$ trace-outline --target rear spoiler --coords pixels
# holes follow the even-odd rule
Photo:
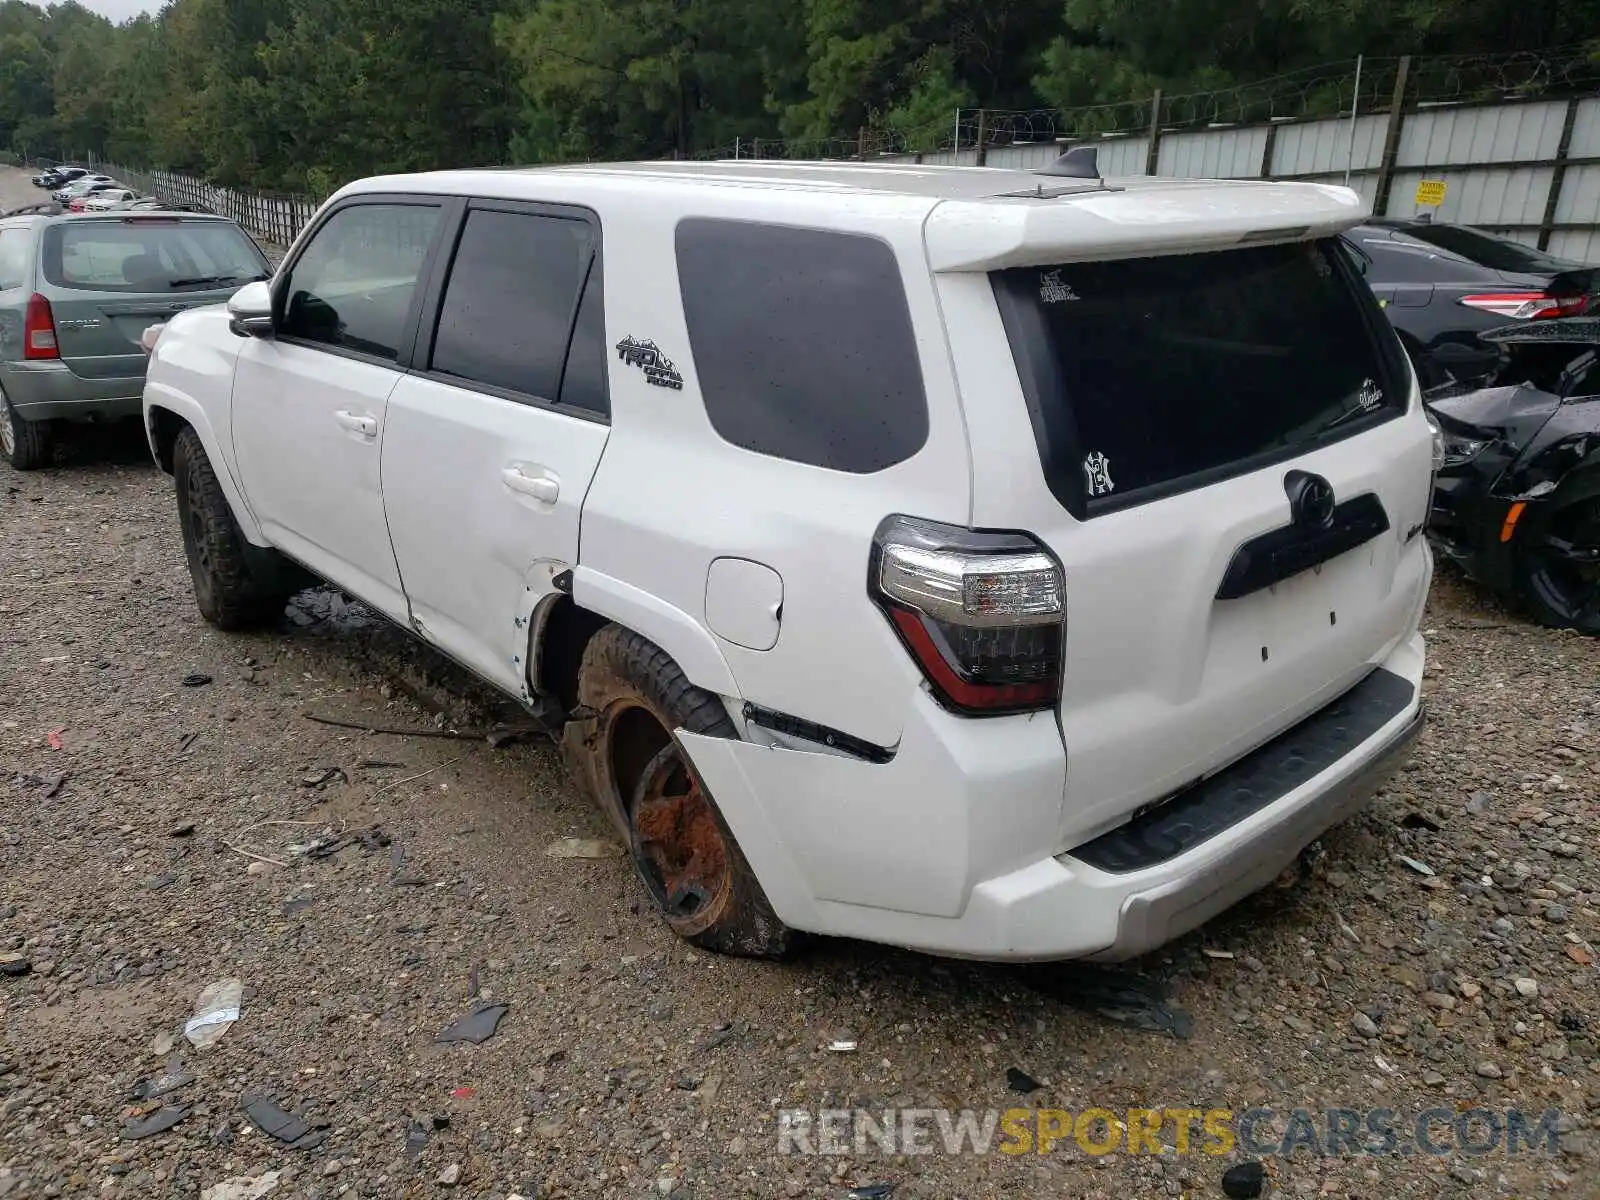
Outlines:
[[[1530,321],[1500,327],[1477,334],[1481,340],[1499,345],[1532,343],[1555,344],[1600,344],[1600,316],[1581,316],[1565,318]]]
[[[1590,267],[1584,267],[1558,273],[1551,280],[1547,290],[1552,294],[1560,296],[1593,293],[1600,282],[1600,270]]]
[[[925,221],[924,234],[930,267],[937,272],[986,271],[1063,262],[1121,259],[1299,241],[1336,235],[1367,218],[1367,204],[1351,189],[1325,184],[1128,178],[1117,188],[1087,184],[1054,192],[938,202]]]

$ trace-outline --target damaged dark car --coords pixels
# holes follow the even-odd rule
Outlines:
[[[1600,637],[1600,316],[1519,324],[1479,334],[1499,351],[1498,364],[1483,385],[1468,390],[1451,386],[1429,390],[1424,399],[1435,429],[1437,474],[1428,532],[1438,552],[1459,563],[1470,577],[1498,592],[1521,601],[1540,623]]]

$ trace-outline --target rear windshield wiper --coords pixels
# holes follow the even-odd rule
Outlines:
[[[222,284],[236,282],[242,283],[259,281],[269,278],[264,274],[258,273],[250,276],[236,275],[220,275],[180,278],[169,281],[168,287],[173,288],[211,284]]]
[[[1337,414],[1321,425],[1313,436],[1328,432],[1358,418],[1370,415],[1378,410],[1378,406],[1369,406],[1358,404]]]

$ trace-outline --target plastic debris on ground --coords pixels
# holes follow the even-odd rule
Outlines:
[[[204,686],[214,681],[212,675],[201,673],[193,673],[185,676],[182,681],[183,686],[193,688]]]
[[[139,1119],[129,1121],[123,1128],[122,1135],[125,1140],[137,1140],[155,1135],[169,1130],[187,1117],[190,1111],[187,1106],[177,1105],[159,1107],[153,1112]]]
[[[546,856],[555,859],[600,859],[622,857],[625,852],[622,846],[614,842],[601,839],[561,838],[547,846],[545,852]]]
[[[842,1038],[833,1040],[829,1044],[828,1049],[833,1052],[844,1053],[855,1052],[858,1048],[858,1042],[854,1039]]]
[[[1009,1067],[1006,1072],[1007,1084],[1011,1091],[1024,1095],[1029,1094],[1040,1089],[1042,1085],[1036,1080],[1025,1072],[1015,1067]]]
[[[207,985],[196,1001],[194,1016],[185,1024],[184,1035],[190,1043],[198,1049],[205,1049],[214,1045],[241,1016],[242,981],[237,978],[226,978]]]
[[[260,1200],[276,1188],[281,1171],[271,1171],[259,1176],[235,1176],[210,1186],[202,1191],[200,1200]]]
[[[1404,855],[1397,855],[1396,860],[1418,875],[1429,877],[1435,876],[1435,871],[1425,863]]]
[[[1150,1032],[1163,1033],[1182,1041],[1192,1036],[1194,1023],[1191,1015],[1168,1002],[1164,985],[1160,980],[1135,971],[1091,964],[1064,963],[1042,965],[1019,969],[1018,977],[1025,985],[1077,1009],[1089,1012],[1115,1023]]]
[[[241,1099],[241,1106],[248,1118],[258,1129],[293,1149],[306,1150],[314,1149],[326,1140],[326,1131],[315,1129],[300,1117],[286,1111],[260,1093],[246,1093]]]
[[[896,1185],[891,1182],[881,1182],[851,1188],[846,1194],[846,1200],[887,1200],[894,1192]]]
[[[1235,1165],[1227,1170],[1222,1177],[1222,1188],[1225,1194],[1233,1200],[1254,1200],[1262,1195],[1265,1186],[1267,1175],[1264,1164],[1256,1160]]]
[[[500,1022],[509,1010],[510,1004],[500,1002],[476,1007],[440,1032],[435,1038],[436,1042],[464,1042],[479,1044],[494,1036]]]
[[[159,1074],[146,1079],[140,1079],[134,1086],[132,1094],[137,1100],[150,1100],[167,1094],[193,1082],[195,1077],[191,1071],[187,1070],[179,1057],[175,1055],[168,1060],[166,1070]]]

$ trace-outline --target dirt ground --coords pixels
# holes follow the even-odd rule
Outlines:
[[[1442,569],[1430,612],[1429,726],[1410,766],[1365,814],[1327,836],[1303,873],[1129,970],[1013,969],[828,941],[779,966],[695,954],[666,933],[624,860],[547,857],[558,839],[608,836],[543,743],[493,747],[479,735],[505,714],[414,642],[325,591],[300,596],[275,633],[217,634],[195,613],[170,492],[134,428],[69,437],[55,469],[21,476],[0,465],[0,1197],[257,1196],[215,1184],[277,1173],[273,1196],[843,1197],[861,1185],[892,1184],[894,1198],[1222,1196],[1222,1173],[1251,1154],[1208,1154],[1163,1124],[1164,1152],[1091,1154],[1070,1134],[1049,1153],[929,1153],[780,1153],[786,1110],[855,1109],[1029,1110],[1109,1109],[1274,1110],[1263,1138],[1303,1107],[1325,1133],[1324,1109],[1393,1109],[1403,1136],[1394,1154],[1270,1156],[1269,1192],[1295,1197],[1600,1196],[1600,836],[1600,643],[1539,629]],[[1468,1109],[1559,1111],[1537,1151],[1468,1153],[1450,1120]],[[181,1033],[208,983],[241,980],[241,1015],[210,1049],[194,1049]],[[479,1044],[435,1040],[458,1016],[508,1003],[495,1036]],[[292,1146],[256,1128],[243,1107],[260,1095],[303,1123]],[[1437,1108],[1440,1154],[1406,1153],[1415,1116]],[[309,715],[463,737],[376,734],[307,719]],[[130,1140],[130,1122],[182,1113],[171,1130]]]

